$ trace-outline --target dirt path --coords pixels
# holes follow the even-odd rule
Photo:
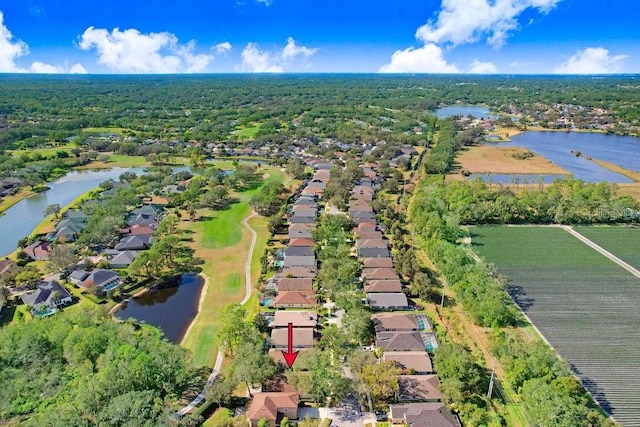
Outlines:
[[[257,232],[249,225],[248,220],[254,217],[257,213],[253,212],[243,220],[243,224],[251,234],[252,238],[245,265],[245,295],[239,305],[243,305],[250,299],[252,291],[251,268],[252,259],[257,239]],[[199,405],[206,398],[206,388],[214,382],[221,369],[224,357],[223,351],[219,350],[217,354],[216,361],[213,369],[206,382],[205,386],[197,396],[192,401],[177,412],[177,416],[183,416]]]
[[[560,226],[565,230],[584,243],[609,259],[635,276],[640,278],[640,271],[630,265],[584,236],[571,227],[569,226]]]

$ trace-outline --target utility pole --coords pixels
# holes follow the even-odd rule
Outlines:
[[[494,362],[490,380],[487,396],[491,400],[494,383],[495,372],[497,363],[497,359],[495,359]]]

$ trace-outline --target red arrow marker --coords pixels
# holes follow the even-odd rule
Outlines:
[[[288,352],[282,351],[284,358],[291,369],[298,355],[299,351],[293,352],[293,324],[288,322]]]

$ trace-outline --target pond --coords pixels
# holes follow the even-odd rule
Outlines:
[[[125,320],[131,318],[158,327],[169,341],[176,343],[180,342],[189,326],[197,314],[200,296],[204,286],[204,281],[200,276],[193,274],[183,274],[178,280],[168,283],[162,288],[153,289],[140,296],[129,299],[115,314],[118,319]]]
[[[513,137],[511,143],[498,143],[499,146],[510,147],[525,147],[560,166],[569,172],[576,178],[588,182],[598,182],[629,183],[633,182],[630,178],[602,167],[586,158],[590,157],[597,160],[609,162],[630,170],[640,171],[640,138],[628,137],[598,133],[560,132],[546,132],[528,131]],[[578,151],[583,155],[575,156]]]
[[[498,119],[497,115],[490,113],[489,109],[484,107],[467,105],[453,105],[451,106],[444,107],[435,111],[435,115],[439,118],[446,118],[456,116],[466,116],[470,115],[478,119],[483,118],[485,119],[490,118]]]
[[[61,178],[48,184],[49,190],[32,196],[19,202],[4,212],[0,219],[0,256],[6,256],[15,250],[17,241],[30,234],[39,223],[43,220],[46,207],[51,204],[67,205],[80,195],[99,186],[101,182],[110,179],[118,180],[119,176],[124,172],[144,173],[144,168],[112,168],[103,170],[87,171],[73,171]]]

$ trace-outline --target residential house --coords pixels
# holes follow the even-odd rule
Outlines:
[[[32,314],[38,316],[46,316],[51,314],[61,307],[72,303],[73,299],[71,294],[62,286],[57,281],[43,281],[38,284],[35,290],[24,293],[21,298],[25,305],[30,306]]]
[[[252,400],[246,410],[246,416],[249,422],[250,427],[257,427],[261,419],[266,419],[270,427],[275,427],[284,416],[292,420],[298,419],[298,413],[299,394],[296,392],[270,392],[268,393],[255,393]]]
[[[275,328],[287,328],[289,323],[291,323],[297,328],[316,328],[318,317],[317,313],[310,311],[276,311],[274,314],[274,321],[272,325]]]
[[[359,239],[383,239],[383,235],[381,231],[356,231],[356,238]]]
[[[404,293],[367,293],[366,296],[367,302],[372,310],[405,310],[409,308],[408,299]]]
[[[365,283],[364,289],[366,293],[397,293],[402,292],[402,286],[400,280],[372,280]]]
[[[314,224],[316,220],[315,215],[313,216],[302,215],[297,213],[295,214],[289,218],[289,224]]]
[[[391,254],[387,248],[358,248],[358,256],[361,258],[365,258],[386,257],[390,257]]]
[[[402,424],[413,427],[462,427],[459,419],[447,409],[443,403],[439,402],[427,402],[421,403],[398,404],[390,405],[389,418],[393,424]]]
[[[420,332],[378,332],[376,335],[376,346],[383,349],[384,352],[401,351],[425,351],[425,345]]]
[[[80,286],[83,281],[86,280],[90,273],[86,271],[77,269],[73,271],[72,271],[68,278],[68,280],[77,286]]]
[[[95,269],[89,273],[89,274],[80,284],[81,287],[88,289],[95,287],[99,293],[104,294],[108,291],[113,289],[119,286],[121,282],[121,279],[119,275],[113,271],[104,269]]]
[[[362,278],[366,280],[399,280],[399,277],[394,268],[364,268],[362,272]]]
[[[156,224],[135,224],[135,225],[128,227],[119,231],[124,238],[125,237],[137,235],[153,235],[156,228]]]
[[[314,328],[300,328],[296,327],[292,329],[292,348],[296,349],[311,348],[315,346],[314,332]],[[271,335],[270,342],[272,347],[278,349],[288,349],[289,340],[288,339],[288,327],[283,328],[276,328],[271,331]]]
[[[437,402],[441,400],[442,396],[438,389],[439,383],[438,375],[432,374],[430,375],[401,375],[398,379],[399,385],[399,389],[397,393],[397,400],[400,402]]]
[[[146,235],[131,235],[133,236],[123,237],[115,247],[115,250],[119,251],[132,250],[145,250],[150,248],[152,243],[152,236]]]
[[[393,268],[393,263],[392,258],[388,257],[379,257],[375,258],[366,258],[362,259],[363,268],[367,269],[372,268]]]
[[[398,367],[402,369],[403,375],[409,374],[422,375],[433,374],[434,370],[432,362],[427,352],[423,351],[401,351],[399,352],[391,351],[383,353],[383,360],[395,362]]]
[[[278,277],[287,278],[315,278],[317,274],[317,267],[284,267],[278,275]]]
[[[314,248],[311,246],[288,246],[284,251],[285,257],[298,256],[315,256]]]
[[[286,291],[284,292],[279,292],[272,303],[272,306],[276,308],[313,308],[316,304],[314,291]]]
[[[75,220],[64,220],[56,224],[55,231],[51,233],[48,237],[48,239],[53,240],[57,242],[72,242],[76,240],[85,226],[84,222],[82,222]]]
[[[31,259],[36,260],[48,260],[48,255],[52,248],[49,242],[37,241],[31,244],[24,248],[23,247],[23,252],[28,255]]]
[[[315,256],[289,256],[284,258],[283,265],[285,267],[316,267],[317,264]]]
[[[158,219],[156,215],[151,216],[149,215],[135,214],[131,214],[127,216],[126,223],[128,226],[141,225],[145,225],[149,226],[158,224]]]
[[[378,332],[415,331],[420,331],[415,315],[410,313],[378,313],[371,316],[376,331]]]
[[[6,258],[2,260],[0,260],[0,275],[17,268],[17,264],[12,260]]]
[[[383,239],[359,239],[355,241],[356,248],[360,249],[365,248],[388,248],[388,241]]]
[[[291,247],[314,247],[315,245],[315,240],[312,238],[295,238],[290,241],[288,246]]]
[[[111,268],[120,269],[127,268],[133,261],[138,254],[138,251],[124,250],[126,251],[119,251],[109,259],[109,267]]]
[[[281,278],[276,281],[276,286],[278,291],[313,291],[313,278]]]

